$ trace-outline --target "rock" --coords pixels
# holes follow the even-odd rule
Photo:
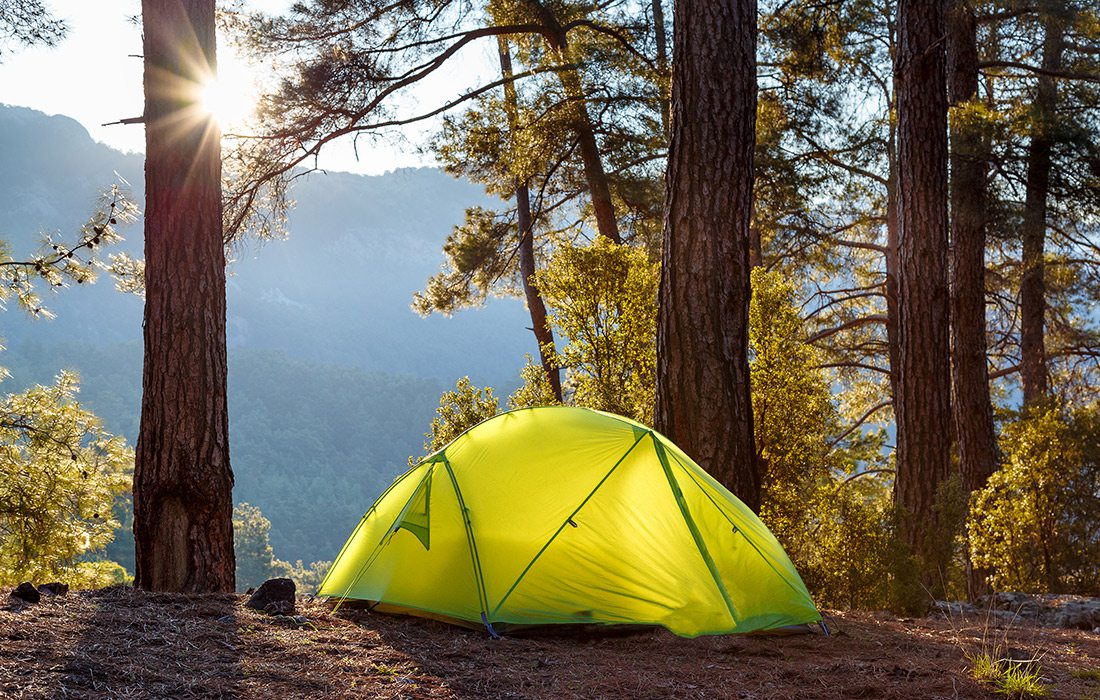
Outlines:
[[[975,606],[963,601],[935,601],[935,610],[944,617],[951,618],[978,614],[978,610]]]
[[[994,594],[980,597],[977,602],[979,609],[1010,612],[1020,618],[1037,618],[1043,606],[1042,602],[1036,596],[1023,593],[1009,592],[999,592]]]
[[[265,581],[246,603],[246,607],[263,611],[274,614],[293,615],[295,611],[295,583],[289,578],[276,578]]]
[[[52,596],[61,596],[66,594],[70,587],[66,584],[58,582],[52,582],[44,584],[38,586],[37,589],[41,594],[46,594]]]
[[[1100,625],[1100,599],[1090,598],[1068,601],[1062,605],[1055,619],[1055,623],[1058,627],[1074,629],[1092,630]]]
[[[30,582],[25,582],[18,585],[15,589],[10,592],[10,596],[30,603],[38,603],[41,597],[39,592]]]

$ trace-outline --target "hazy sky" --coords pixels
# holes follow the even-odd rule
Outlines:
[[[0,66],[0,103],[31,107],[50,114],[65,114],[81,122],[95,139],[122,150],[138,152],[144,151],[144,130],[140,125],[101,126],[102,124],[142,114],[142,61],[129,55],[142,53],[140,28],[130,19],[140,13],[140,0],[47,0],[55,15],[67,21],[70,30],[66,39],[56,48],[15,49]],[[379,142],[365,137],[358,143],[358,160],[350,142],[334,144],[323,156],[320,165],[329,169],[374,174],[404,166],[431,164],[431,158],[417,153],[415,144],[424,129]],[[486,63],[487,53],[479,48],[421,91],[421,97],[454,91],[470,81],[472,66]],[[271,12],[280,12],[290,5],[292,0],[250,0],[249,5]],[[219,57],[227,74],[232,67],[226,62],[234,60],[227,48],[219,45]]]

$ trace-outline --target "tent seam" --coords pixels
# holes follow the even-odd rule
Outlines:
[[[330,576],[335,570],[335,565],[340,559],[363,526],[369,516],[390,491],[394,488],[413,472],[423,464],[418,462],[416,465],[400,475],[391,482],[389,486],[377,497],[368,510],[364,513],[356,527],[341,548],[317,590],[322,591]]]
[[[559,527],[524,569],[493,610],[491,614],[496,615],[507,600],[533,566],[575,516],[617,469],[647,434],[652,434],[651,430],[637,437],[631,445],[597,484],[593,489]]]
[[[651,433],[656,453],[673,496],[676,501],[686,525],[695,543],[697,550],[704,562],[724,602],[731,617],[731,621],[736,628],[738,620],[738,614],[727,589],[722,581],[712,557],[684,500],[682,492],[676,484],[663,446],[655,435]]]
[[[781,580],[797,594],[805,596],[808,602],[816,608],[816,604],[805,588],[805,583],[801,590],[777,569],[766,556],[764,556],[757,544],[740,529],[716,503],[686,466],[673,454],[673,458],[681,469],[687,474],[719,512],[734,528]]]
[[[455,475],[449,462],[444,453],[442,460],[450,478],[461,511],[466,532],[475,575],[478,588],[481,610],[484,619],[488,612],[488,604],[483,575],[474,535],[467,508]],[[488,620],[484,621],[492,633],[492,629]]]
[[[347,593],[358,584],[365,572],[375,560],[389,537],[393,534],[394,527],[400,520],[420,485],[419,483],[394,520],[384,532],[382,536],[363,565],[361,566],[352,582],[346,587],[343,593],[340,597],[340,603],[338,603],[334,610],[335,613],[347,598]],[[421,484],[427,479],[432,472],[433,467],[429,466],[426,473],[421,480]]]

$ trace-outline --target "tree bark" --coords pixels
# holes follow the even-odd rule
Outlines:
[[[136,586],[154,590],[195,592],[234,591],[235,575],[232,524],[232,473],[229,460],[226,389],[225,264],[222,236],[219,128],[199,106],[199,86],[215,73],[215,0],[143,0],[146,142],[146,208],[145,215],[146,297],[144,331],[145,353],[142,407],[134,480],[134,528],[136,547]]]
[[[532,324],[532,330],[538,344],[540,360],[557,402],[562,402],[562,390],[559,370],[554,361],[554,339],[552,330],[548,322],[545,303],[534,281],[535,265],[533,238],[533,220],[530,207],[530,196],[528,182],[517,177],[515,181],[516,193],[520,270],[526,301]],[[507,81],[504,85],[505,104],[511,132],[515,134],[518,124],[518,99],[514,83]],[[511,59],[507,38],[500,36],[498,40],[498,50],[502,76],[506,80],[510,80],[513,74]]]
[[[1048,74],[1041,74],[1037,79],[1037,90],[1033,108],[1034,129],[1028,149],[1024,212],[1021,231],[1022,243],[1022,269],[1020,293],[1020,338],[1021,358],[1020,367],[1024,406],[1026,410],[1042,400],[1047,395],[1049,371],[1045,346],[1045,238],[1047,218],[1047,207],[1058,96],[1055,78]],[[1061,67],[1064,44],[1064,29],[1059,18],[1051,14],[1043,13],[1044,38],[1042,64],[1044,71],[1057,72]]]
[[[761,478],[754,447],[748,359],[748,311],[750,292],[749,231],[751,217],[756,103],[755,47],[756,31],[756,0],[713,0],[706,3],[677,0],[674,12],[671,145],[666,180],[666,219],[659,299],[655,425],[755,511],[759,505]]]
[[[570,48],[565,30],[553,12],[540,0],[525,0],[544,27],[543,36],[555,56],[560,69],[556,71],[564,92],[571,105],[573,130],[578,140],[578,146],[599,234],[618,244],[621,240],[609,183],[595,135],[593,123],[587,107],[587,101],[580,72],[574,65],[575,61]]]
[[[960,110],[950,123],[950,198],[952,254],[952,307],[951,311],[953,406],[956,450],[962,491],[966,496],[983,487],[997,465],[997,448],[988,376],[985,301],[985,260],[988,172],[991,155],[991,143],[982,126],[962,110],[980,104],[976,20],[970,0],[953,0],[947,15],[947,73],[950,104]],[[987,573],[973,568],[967,555],[968,595],[973,600],[988,591]]]
[[[886,328],[889,369],[889,381],[891,396],[895,401],[898,394],[898,374],[900,366],[900,354],[898,282],[898,252],[899,240],[898,229],[899,225],[897,195],[896,119],[892,119],[887,145],[888,153],[888,165],[886,213],[886,228],[887,238],[884,259],[885,278],[884,283],[884,291],[887,314]]]
[[[949,477],[951,420],[950,403],[949,308],[947,264],[948,236],[947,197],[947,99],[943,45],[944,11],[942,3],[917,0],[900,0],[898,7],[898,43],[894,70],[898,126],[898,335],[899,345],[895,405],[897,436],[895,500],[902,514],[902,533],[916,558],[923,583],[934,590],[939,588],[951,533],[936,519],[938,486]]]
[[[952,367],[955,431],[962,487],[967,494],[982,487],[997,466],[996,441],[988,377],[985,302],[985,260],[988,172],[991,155],[990,141],[981,126],[965,115],[960,115],[951,123],[951,175],[950,186],[952,253]],[[978,86],[978,62],[975,15],[967,0],[954,0],[948,15],[948,65],[949,97],[952,105],[961,108],[979,103]]]

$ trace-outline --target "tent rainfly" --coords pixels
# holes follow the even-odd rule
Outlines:
[[[666,438],[639,423],[611,414],[583,408],[558,406],[515,410],[480,423],[400,476],[369,509],[341,551],[320,588],[320,595],[371,601],[377,610],[408,613],[466,625],[485,625],[491,634],[508,627],[551,624],[660,625],[684,637],[774,629],[821,620],[800,576],[777,540],[756,515]]]

